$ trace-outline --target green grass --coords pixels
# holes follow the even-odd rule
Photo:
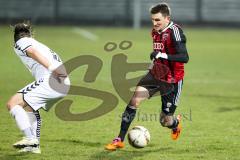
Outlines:
[[[188,39],[188,48],[190,56],[190,60],[186,67],[186,73],[180,105],[176,112],[184,115],[183,124],[183,131],[181,137],[178,141],[174,142],[170,139],[169,130],[160,126],[159,122],[154,118],[150,120],[150,114],[154,114],[158,115],[161,104],[159,97],[154,97],[153,99],[143,102],[135,120],[132,125],[142,125],[149,129],[151,136],[151,143],[145,149],[134,149],[127,144],[125,148],[116,152],[108,152],[103,149],[104,145],[112,140],[118,133],[120,124],[120,116],[125,107],[125,103],[120,98],[113,86],[111,79],[111,66],[112,56],[121,53],[127,54],[129,63],[148,63],[152,44],[150,34],[150,28],[142,29],[137,31],[127,28],[97,28],[99,27],[84,28],[101,37],[96,41],[91,41],[73,32],[73,27],[52,27],[36,26],[35,38],[46,44],[60,55],[64,61],[80,55],[94,55],[102,60],[103,66],[95,82],[89,83],[83,81],[83,77],[85,73],[86,67],[81,67],[71,73],[71,78],[72,84],[110,92],[117,97],[119,101],[117,108],[101,117],[87,121],[79,121],[75,122],[63,121],[55,115],[55,107],[48,112],[41,111],[43,122],[41,133],[41,145],[42,155],[22,154],[18,154],[17,151],[10,146],[22,136],[14,121],[10,116],[5,106],[7,101],[16,91],[32,81],[33,79],[13,51],[12,35],[10,27],[4,26],[0,26],[0,51],[1,55],[0,62],[1,73],[0,82],[0,159],[6,160],[25,159],[65,159],[98,160],[113,160],[117,159],[126,160],[158,159],[171,160],[191,160],[195,159],[214,160],[235,160],[239,159],[240,149],[240,140],[239,142],[240,128],[239,118],[240,112],[240,86],[239,82],[240,78],[239,70],[240,48],[239,44],[240,38],[240,30],[216,29],[185,28],[185,32]],[[65,98],[75,100],[70,110],[74,113],[89,111],[97,106],[102,101],[92,98],[84,97],[79,95],[75,96],[71,95]],[[133,42],[133,46],[127,50],[120,50],[119,48],[111,52],[106,52],[103,48],[106,43],[110,41],[115,42],[118,44],[123,40],[129,40]],[[143,72],[131,73],[131,77],[143,74]]]

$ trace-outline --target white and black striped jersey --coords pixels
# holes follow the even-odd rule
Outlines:
[[[35,78],[36,80],[41,78],[47,75],[50,75],[50,73],[47,68],[46,68],[30,57],[26,54],[26,50],[30,47],[33,47],[49,61],[51,65],[58,66],[62,64],[62,62],[58,55],[50,49],[45,45],[32,38],[26,37],[20,39],[15,43],[14,48],[15,53],[19,56],[21,60],[24,64],[29,70]]]

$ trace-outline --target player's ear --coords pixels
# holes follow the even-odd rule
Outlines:
[[[169,22],[171,20],[170,16],[166,16],[166,18]]]

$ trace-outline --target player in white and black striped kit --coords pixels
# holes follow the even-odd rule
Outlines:
[[[17,125],[24,135],[24,138],[12,145],[16,148],[20,148],[19,152],[26,152],[41,153],[40,146],[40,134],[41,118],[38,110],[42,108],[47,109],[49,103],[65,96],[69,90],[70,82],[66,72],[65,68],[62,64],[62,62],[58,55],[43,44],[39,42],[32,37],[32,31],[30,23],[19,23],[14,26],[14,50],[17,55],[32,74],[35,79],[34,82],[29,84],[12,96],[7,103],[7,107],[10,113],[16,121]],[[50,84],[58,85],[58,89],[51,87]]]

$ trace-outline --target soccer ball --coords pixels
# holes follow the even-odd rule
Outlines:
[[[134,127],[129,131],[128,136],[128,141],[130,145],[136,148],[143,148],[147,146],[150,141],[150,134],[149,132],[145,127],[141,126],[136,126]]]

